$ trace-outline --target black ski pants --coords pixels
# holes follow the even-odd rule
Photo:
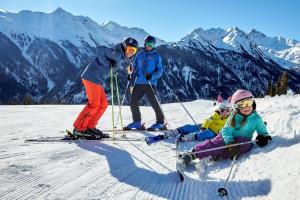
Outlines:
[[[132,114],[133,121],[141,121],[141,115],[139,107],[139,103],[143,96],[146,95],[148,98],[150,105],[151,105],[155,112],[156,118],[156,122],[159,123],[164,123],[164,118],[162,110],[160,108],[159,103],[156,99],[154,91],[152,89],[150,85],[146,84],[136,84],[134,87],[132,94],[131,99],[130,105]]]

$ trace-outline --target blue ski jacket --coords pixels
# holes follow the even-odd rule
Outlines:
[[[157,79],[161,77],[164,71],[161,58],[158,54],[154,48],[152,51],[147,51],[144,49],[137,53],[137,54],[134,60],[133,65],[133,71],[132,78],[133,82],[135,79],[135,84],[149,84],[148,80],[146,80],[145,75],[147,74],[151,74],[151,77],[152,76],[150,81],[153,86],[157,86]]]

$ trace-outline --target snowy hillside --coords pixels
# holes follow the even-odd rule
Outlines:
[[[110,22],[100,25],[88,17],[80,16],[75,16],[61,8],[57,8],[56,10],[50,13],[36,12],[25,10],[18,12],[20,13],[2,12],[0,9],[0,30],[8,35],[13,34],[24,33],[31,37],[47,38],[55,42],[60,42],[66,40],[77,46],[83,46],[83,41],[91,46],[100,45],[109,45],[114,44],[118,41],[122,40],[124,37],[131,36],[137,38],[142,46],[143,42],[143,39],[148,33],[142,29],[123,27],[113,22]]]
[[[300,42],[296,40],[290,38],[276,37],[269,37],[262,33],[254,29],[247,33],[243,31],[236,27],[231,27],[230,29],[224,30],[220,28],[212,28],[205,30],[201,28],[198,28],[194,30],[182,39],[184,41],[190,39],[195,39],[205,44],[209,43],[219,48],[237,51],[238,52],[242,52],[247,51],[251,55],[255,57],[259,56],[265,57],[269,57],[280,65],[288,69],[300,66]],[[258,47],[263,54],[260,52],[256,52]]]
[[[58,7],[56,10],[50,13],[34,12],[26,10],[16,13],[0,10],[0,79],[5,81],[0,82],[0,104],[21,103],[27,94],[36,101],[56,103],[61,102],[71,104],[82,103],[86,101],[80,76],[89,61],[95,57],[95,45],[110,46],[114,43],[119,42],[126,36],[131,36],[138,39],[140,46],[143,46],[143,38],[149,33],[139,28],[129,28],[110,21],[100,24],[85,16],[76,16]],[[239,88],[244,88],[252,91],[255,96],[265,95],[269,79],[275,83],[283,72],[287,71],[289,78],[289,88],[298,94],[300,83],[299,65],[298,70],[288,70],[282,67],[296,67],[299,57],[299,43],[294,40],[270,38],[257,31],[245,32],[236,27],[232,27],[227,30],[216,28],[205,30],[198,28],[176,43],[167,43],[157,38],[158,43],[157,50],[162,58],[165,71],[158,83],[158,96],[162,102],[175,102],[173,91],[181,100],[188,101],[199,99],[212,99],[220,93],[228,97],[233,91]],[[119,75],[120,86],[125,86],[127,81],[126,66],[117,70]],[[103,67],[102,79],[109,99],[109,78]],[[121,92],[123,95],[125,87],[121,87]],[[128,104],[129,97],[125,99],[125,104]],[[279,56],[284,63],[278,61]]]
[[[176,199],[202,199],[206,200],[219,199],[217,189],[223,185],[230,168],[230,159],[213,163],[194,162],[188,169],[186,182],[180,183],[175,172],[175,151],[174,138],[148,146],[144,141],[102,142],[50,143],[24,143],[24,138],[32,138],[40,136],[62,136],[64,129],[72,127],[72,123],[81,109],[82,105],[76,106],[0,106],[0,144],[0,199]],[[229,194],[226,199],[264,199],[281,200],[285,199],[294,200],[299,199],[300,191],[300,95],[257,99],[257,109],[265,121],[273,140],[266,148],[255,147],[251,152],[244,155],[238,159],[233,171],[234,174],[227,187]],[[179,103],[161,105],[172,128],[192,122]],[[199,100],[191,102],[184,103],[196,120],[200,122],[213,112],[212,101]],[[111,129],[111,110],[110,106],[97,127],[104,129]],[[142,107],[143,120],[149,126],[154,120],[154,113],[150,107]],[[125,107],[123,111],[123,120],[124,124],[131,122],[131,115],[129,107]],[[147,132],[128,132],[128,137],[141,138],[154,133]],[[183,144],[181,150],[189,148],[189,144]],[[197,172],[196,165],[203,167]]]

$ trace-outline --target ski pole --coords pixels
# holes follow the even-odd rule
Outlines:
[[[233,158],[231,165],[231,167],[228,175],[224,185],[223,187],[218,189],[218,193],[220,197],[227,196],[227,190],[225,189],[229,179],[232,172],[233,166],[237,156],[235,155]]]
[[[130,82],[131,81],[128,81],[126,87],[125,92],[122,98],[122,101],[120,106],[120,110],[122,110],[122,107],[124,103],[126,94],[128,92],[126,92],[128,89]],[[117,127],[120,115],[120,112],[117,117],[117,118],[115,125],[115,129]],[[123,124],[122,127],[123,129]]]
[[[116,123],[118,122],[119,118],[120,115],[121,128],[122,126],[123,128],[122,115],[120,101],[119,91],[118,87],[118,83],[117,74],[115,75],[116,87],[117,96],[118,104],[118,112],[119,110],[118,115],[117,121]],[[122,136],[125,137],[126,137],[125,133],[124,132]]]
[[[192,154],[196,154],[200,153],[209,152],[211,151],[223,149],[231,147],[244,145],[253,143],[257,141],[258,140],[249,140],[251,141],[242,142],[228,145],[224,146],[218,147],[207,149],[202,150],[194,152],[185,152],[181,154],[184,154],[188,155]]]
[[[111,95],[112,111],[112,125],[113,127],[112,126],[113,134],[113,139],[115,138],[115,134],[114,121],[114,89],[113,74],[113,69],[111,64],[110,69],[110,76],[111,84],[110,82],[111,88]]]
[[[160,109],[161,109],[162,112],[167,123],[169,127],[169,129],[171,129],[170,125],[162,108],[159,101],[157,96],[154,90],[150,81],[148,81],[151,88],[153,92],[155,97]]]
[[[171,92],[176,99],[181,105],[192,120],[197,127],[198,127],[199,131],[201,131],[201,130],[200,126],[199,126],[191,115],[189,111],[188,111],[184,105],[180,100],[177,95],[173,92],[173,90],[169,87]],[[165,81],[162,81],[166,84],[164,85],[167,85]]]

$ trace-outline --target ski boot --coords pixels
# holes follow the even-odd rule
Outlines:
[[[110,137],[109,134],[105,134],[100,130],[96,128],[92,128],[94,129],[89,129],[86,131],[85,132],[90,135],[87,139],[95,139],[108,138]]]
[[[190,134],[189,134],[182,136],[182,140],[183,142],[194,141],[196,140],[196,134],[192,133]]]
[[[167,128],[166,124],[160,123],[155,123],[148,128],[146,129],[149,131],[165,130],[167,130]]]
[[[124,126],[123,130],[145,130],[145,128],[144,124],[141,123],[141,121],[136,121],[138,122],[133,122],[129,124],[125,127]]]
[[[196,155],[195,154],[191,152],[186,152],[188,153],[184,153],[179,155],[178,156],[177,168],[182,171],[184,171],[188,164],[192,161],[196,159]]]
[[[161,135],[153,136],[145,137],[145,140],[148,145],[149,145],[153,143],[164,139],[167,138],[165,134]]]
[[[176,136],[178,133],[176,129],[174,130],[167,130],[163,132],[165,133],[160,135],[154,136],[145,137],[145,140],[148,145],[149,145],[155,142],[166,139],[172,137],[176,137]]]
[[[81,131],[75,128],[74,127],[73,132],[71,132],[67,131],[67,133],[70,138],[70,139],[75,140],[79,139],[80,138],[85,138],[87,136],[86,131]]]

